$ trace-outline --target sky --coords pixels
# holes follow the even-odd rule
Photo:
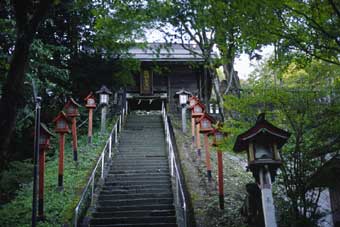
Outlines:
[[[263,58],[259,61],[255,60],[255,59],[251,61],[249,60],[249,56],[246,54],[242,54],[235,60],[235,64],[234,66],[236,71],[238,71],[238,76],[239,74],[240,79],[246,80],[251,72],[262,62],[269,58],[273,53],[274,51],[274,47],[272,46],[267,46],[263,48],[262,49]]]
[[[251,72],[262,62],[269,58],[273,53],[274,51],[274,47],[272,46],[268,46],[263,48],[262,47],[262,52],[263,58],[259,61],[255,60],[255,59],[251,61],[249,60],[249,56],[246,54],[242,54],[237,58],[236,58],[234,67],[237,72],[238,70],[238,74],[241,80],[246,80]],[[147,41],[150,42],[164,42],[164,34],[157,30],[147,30],[146,33]]]

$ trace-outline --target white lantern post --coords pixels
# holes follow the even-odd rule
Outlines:
[[[191,94],[190,92],[183,89],[179,90],[181,91],[176,92],[176,95],[174,95],[179,97],[179,104],[181,105],[182,111],[182,132],[185,133],[186,133],[186,112],[188,99]]]
[[[283,164],[278,150],[285,144],[289,137],[290,133],[274,126],[272,124],[265,120],[265,114],[263,113],[258,116],[256,124],[254,126],[238,136],[234,146],[234,151],[236,152],[247,151],[248,162],[248,166],[261,190],[263,213],[265,225],[267,227],[275,227],[277,226],[275,214],[275,210],[272,192],[272,182],[274,182],[277,170]]]
[[[109,102],[109,95],[113,94],[112,93],[105,85],[102,85],[101,89],[95,92],[100,95],[100,105],[102,106],[101,115],[101,134],[104,134],[106,130],[106,120],[107,110]]]

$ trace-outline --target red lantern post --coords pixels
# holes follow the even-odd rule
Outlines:
[[[93,109],[96,108],[95,97],[91,91],[88,96],[84,99],[86,101],[86,105],[85,105],[89,110],[88,130],[88,144],[91,144],[92,142],[92,132],[93,114]]]
[[[217,129],[216,127],[211,134],[212,135],[214,135],[214,139],[213,146],[217,147],[217,151],[218,167],[218,185],[219,199],[219,203],[220,209],[224,209],[224,194],[223,175],[223,161],[222,152],[219,147],[220,143],[221,145],[223,141],[227,134],[222,132],[221,130],[223,126],[221,125],[223,124],[218,123],[217,125]]]
[[[50,136],[54,136],[48,129],[45,124],[41,123],[40,126],[39,150],[39,185],[38,206],[38,218],[41,220],[45,219],[44,218],[44,182],[45,162],[45,151],[49,148],[50,140]]]
[[[193,106],[191,108],[192,114],[192,118],[197,119],[202,116],[204,115],[205,106],[202,103],[198,102]],[[201,156],[201,149],[200,132],[200,126],[198,123],[196,126],[196,142],[197,154],[200,159]]]
[[[73,155],[74,161],[76,161],[78,160],[77,149],[77,132],[76,121],[76,117],[80,115],[78,109],[81,106],[72,98],[71,97],[64,107],[65,111],[66,111],[67,117],[71,118],[72,124],[72,137]]]
[[[69,133],[69,129],[66,115],[65,113],[61,111],[53,121],[55,124],[56,122],[56,128],[55,130],[58,134],[59,132],[59,156],[58,175],[58,188],[59,186],[61,190],[63,186],[63,179],[64,159],[64,153],[65,137],[65,133]]]
[[[203,133],[204,134],[204,138],[205,154],[206,164],[208,180],[210,182],[212,179],[211,169],[210,152],[209,147],[208,134],[212,132],[214,130],[212,127],[212,123],[216,121],[209,115],[205,113],[205,114],[198,119],[197,124],[197,125],[201,125],[199,127],[199,133]]]

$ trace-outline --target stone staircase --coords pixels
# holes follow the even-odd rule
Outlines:
[[[119,153],[114,156],[111,167],[105,179],[105,182],[99,194],[95,209],[90,220],[90,226],[104,227],[127,227],[131,226],[136,227],[148,226],[167,227],[177,227],[175,209],[173,203],[173,196],[171,184],[164,134],[162,123],[161,115],[144,115],[130,114],[124,129],[121,134],[118,147]]]

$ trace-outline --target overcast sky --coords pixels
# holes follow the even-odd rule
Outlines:
[[[238,58],[235,61],[235,68],[238,72],[239,77],[244,80],[248,78],[249,74],[263,61],[266,59],[268,59],[273,52],[274,50],[273,46],[269,46],[262,49],[263,59],[260,61],[253,60],[251,61],[250,62],[249,57],[247,54],[243,54]],[[150,42],[164,42],[164,34],[157,30],[147,30],[146,33],[147,41]]]
[[[259,61],[254,60],[250,61],[249,58],[250,57],[246,54],[243,54],[238,58],[235,60],[235,70],[239,71],[238,72],[239,77],[244,80],[248,78],[248,76],[259,64],[267,59],[272,55],[274,50],[273,46],[268,46],[262,49],[263,58]]]

